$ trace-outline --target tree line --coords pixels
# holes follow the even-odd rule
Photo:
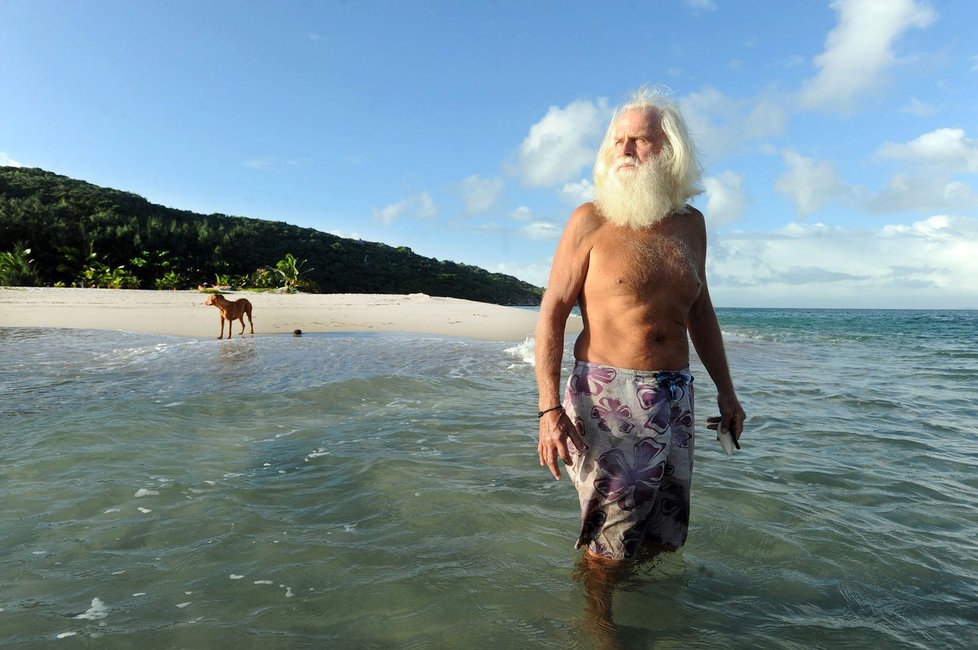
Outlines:
[[[511,305],[539,305],[542,289],[507,275],[489,272],[474,266],[420,256],[407,248],[345,238],[280,222],[216,214],[205,215],[153,204],[138,195],[95,185],[36,168],[0,167],[0,285],[73,286],[155,289],[187,289],[206,283],[244,288],[284,287],[291,290],[330,293],[420,293]]]

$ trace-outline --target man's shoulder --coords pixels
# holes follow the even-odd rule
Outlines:
[[[686,228],[692,228],[693,233],[705,233],[705,218],[701,211],[688,204],[681,210],[673,213],[672,218],[680,220],[680,222],[687,224]]]
[[[600,215],[594,203],[588,202],[577,207],[571,214],[564,229],[562,241],[575,247],[590,247],[593,243],[595,236],[606,222]]]
[[[678,213],[683,216],[691,218],[699,222],[705,222],[705,218],[701,211],[691,205],[686,204],[682,210]]]
[[[604,223],[604,219],[593,202],[587,202],[578,206],[572,213],[568,222],[568,227],[590,231],[595,229]]]
[[[594,202],[586,202],[579,205],[572,213],[572,218],[576,217],[579,218],[597,217],[599,213],[597,207]]]
[[[692,245],[696,249],[705,250],[706,245],[707,233],[705,218],[702,212],[690,205],[686,205],[684,211],[677,214],[684,219],[686,225],[680,231],[686,233],[685,237],[688,244]]]

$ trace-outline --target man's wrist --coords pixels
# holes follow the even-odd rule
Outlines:
[[[545,414],[556,411],[563,412],[563,406],[560,404],[556,404],[558,405],[552,407],[541,410],[538,413],[538,418],[542,418]]]

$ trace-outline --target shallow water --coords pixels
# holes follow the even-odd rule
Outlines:
[[[203,340],[108,332],[0,329],[0,422],[4,517],[0,521],[0,643],[3,647],[288,648],[590,647],[609,639],[635,648],[971,648],[978,644],[978,412],[978,312],[722,310],[720,316],[741,398],[750,416],[742,452],[727,459],[704,427],[699,429],[690,538],[683,550],[640,563],[614,594],[615,629],[596,633],[582,582],[575,580],[577,507],[571,484],[552,481],[535,460],[536,400],[528,345],[410,336],[334,335]],[[713,388],[696,362],[698,422],[713,414]]]

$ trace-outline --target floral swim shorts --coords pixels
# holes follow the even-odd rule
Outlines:
[[[585,448],[581,454],[570,444],[573,465],[567,468],[579,494],[582,517],[582,528],[576,547],[588,546],[592,553],[612,559],[633,559],[646,541],[673,547],[683,546],[688,532],[691,476],[693,463],[694,434],[692,377],[688,370],[664,372],[631,370],[578,361],[568,382],[563,406],[584,440]]]

